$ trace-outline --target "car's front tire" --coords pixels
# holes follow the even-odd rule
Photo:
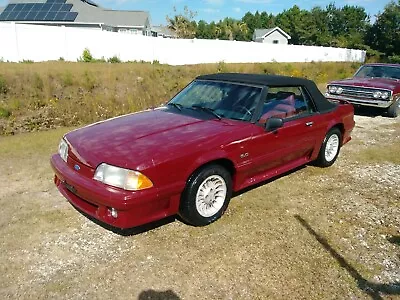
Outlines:
[[[339,154],[342,142],[342,136],[341,132],[338,128],[334,127],[327,133],[321,146],[320,151],[318,157],[315,162],[315,165],[322,167],[328,167],[334,164]]]
[[[387,111],[387,115],[390,117],[395,118],[400,115],[400,98],[399,98],[389,107]]]
[[[192,225],[197,226],[205,226],[215,221],[222,216],[228,206],[232,191],[232,181],[231,174],[223,167],[219,165],[208,165],[198,170],[190,177],[182,194],[179,213],[183,220]]]

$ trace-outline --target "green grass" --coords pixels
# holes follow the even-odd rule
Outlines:
[[[25,64],[1,63],[0,72],[0,135],[8,135],[17,133],[44,130],[64,126],[77,126],[123,114],[157,106],[167,101],[194,78],[201,74],[221,72],[239,72],[269,74],[276,74],[309,78],[315,81],[322,90],[328,81],[351,76],[360,65],[353,63],[277,63],[253,64],[228,64],[224,63],[188,66],[173,66],[144,63],[123,63],[119,64],[101,63],[71,63],[59,61],[55,62]]]

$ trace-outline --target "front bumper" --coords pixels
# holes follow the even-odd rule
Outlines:
[[[365,99],[355,98],[337,95],[327,93],[326,92],[325,97],[329,100],[337,101],[342,100],[346,101],[354,105],[368,106],[373,107],[384,108],[388,108],[393,102],[393,100],[387,100],[389,101],[381,100],[377,100]]]
[[[57,153],[51,157],[51,165],[55,173],[54,181],[61,194],[74,206],[81,211],[102,222],[117,228],[126,229],[152,222],[152,221],[159,220],[170,215],[169,202],[168,198],[161,199],[158,194],[158,190],[154,187],[150,189],[136,192],[128,191],[108,186],[80,174],[64,162]],[[115,218],[111,216],[111,208],[117,209],[118,217]]]

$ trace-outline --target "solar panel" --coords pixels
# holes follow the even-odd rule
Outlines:
[[[13,10],[16,5],[17,4],[9,4],[4,10],[3,12],[9,12]]]
[[[69,11],[73,8],[73,4],[66,4],[66,0],[47,0],[46,3],[27,3],[9,4],[0,15],[0,21],[62,21],[73,22],[78,15],[78,13]]]
[[[4,12],[0,14],[0,21],[6,21],[7,18],[9,14],[9,12]]]
[[[75,21],[76,18],[78,14],[77,12],[68,12],[64,20],[65,21],[71,22]]]
[[[35,18],[34,21],[43,21],[45,17],[48,13],[47,11],[42,11],[38,13]]]
[[[26,16],[28,13],[27,11],[21,11],[16,15],[15,20],[24,20]]]
[[[43,4],[42,10],[45,11],[50,11],[51,8],[53,4],[51,3],[47,3]]]
[[[63,4],[53,4],[53,5],[50,10],[50,11],[54,12],[58,12],[60,9],[62,5]]]
[[[62,11],[66,12],[70,11],[73,5],[71,4],[62,4],[62,8],[61,6],[60,11]]]
[[[16,20],[16,16],[17,16],[19,12],[15,12],[14,11],[10,12],[6,20],[9,21],[14,21]]]
[[[65,18],[67,13],[65,12],[58,12],[57,15],[56,15],[54,20],[57,21],[63,21]]]
[[[33,8],[34,4],[35,3],[28,3],[26,4],[25,5],[24,10],[29,11]]]
[[[36,12],[29,12],[25,18],[26,21],[34,21],[36,16],[38,13],[39,12],[34,11]]]
[[[53,21],[57,13],[55,12],[49,12],[44,19],[44,21]]]

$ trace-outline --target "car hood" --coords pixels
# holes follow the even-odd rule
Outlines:
[[[204,120],[189,116],[173,113],[163,108],[151,110],[123,116],[96,123],[71,132],[65,135],[73,155],[76,159],[94,169],[102,162],[117,166],[138,170],[142,170],[152,166],[169,155],[182,155],[181,151],[187,151],[188,147],[193,144],[194,149],[207,145],[207,147],[221,141],[221,136],[231,131],[235,121],[214,119]]]
[[[343,80],[333,81],[328,84],[343,85],[354,86],[363,87],[367,87],[385,89],[392,90],[392,92],[395,88],[400,86],[400,81],[394,80],[396,79],[378,78],[355,78],[357,77]]]

